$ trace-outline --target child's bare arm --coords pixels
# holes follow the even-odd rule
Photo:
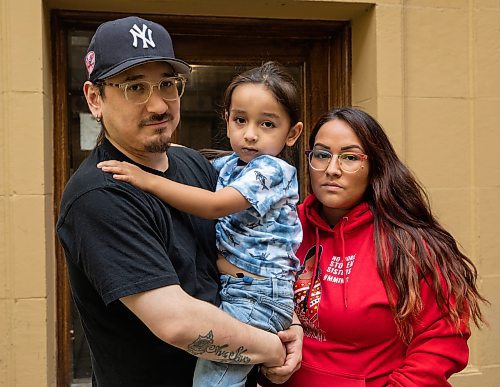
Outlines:
[[[100,162],[97,166],[105,172],[112,173],[115,179],[128,182],[136,187],[153,194],[165,202],[181,211],[185,212],[208,219],[214,219],[247,209],[250,205],[248,201],[242,196],[240,192],[233,188],[227,187],[216,192],[212,192],[207,190],[179,183],[144,171],[135,165],[125,162],[121,162],[113,160],[108,161]]]
[[[113,173],[113,178],[117,180],[125,181],[144,191],[154,193],[150,190],[155,184],[155,179],[161,179],[161,177],[155,175],[147,172],[135,165],[127,162],[121,162],[114,160],[109,160],[98,163],[96,166],[105,172]]]

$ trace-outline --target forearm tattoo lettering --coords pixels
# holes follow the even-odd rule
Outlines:
[[[242,364],[248,364],[251,358],[243,354],[248,351],[242,345],[234,351],[227,351],[228,344],[216,345],[213,339],[213,333],[211,330],[204,336],[200,336],[192,343],[188,345],[187,351],[195,356],[199,356],[205,353],[210,354],[214,354],[218,357],[215,361],[223,363]]]

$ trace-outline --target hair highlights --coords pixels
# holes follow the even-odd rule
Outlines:
[[[487,302],[479,293],[477,286],[477,271],[471,260],[462,253],[452,235],[443,228],[432,214],[428,198],[424,190],[410,171],[400,160],[380,124],[368,114],[356,108],[340,108],[331,110],[322,116],[312,130],[309,140],[310,149],[314,146],[315,138],[321,126],[332,120],[338,119],[348,124],[359,138],[370,161],[369,185],[364,197],[374,212],[375,226],[375,238],[378,270],[383,281],[399,328],[403,339],[409,341],[413,335],[412,324],[424,306],[420,294],[420,285],[423,278],[436,294],[436,301],[443,313],[458,329],[466,317],[470,317],[478,327],[486,322],[480,308],[480,302]]]

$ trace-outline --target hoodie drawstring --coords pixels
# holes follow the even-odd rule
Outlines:
[[[348,306],[348,298],[347,281],[347,277],[346,273],[347,269],[347,264],[345,250],[344,228],[344,227],[348,220],[348,217],[343,217],[342,221],[340,225],[340,234],[342,245],[342,252],[343,274],[343,291],[344,305],[346,310]]]
[[[313,269],[313,275],[304,301],[303,308],[305,312],[310,306],[315,284],[319,274],[320,256],[320,238],[319,233],[320,231],[318,227],[315,227],[315,235],[316,239],[315,244],[315,259]],[[345,246],[344,229],[348,221],[348,217],[343,217],[340,223],[339,228],[339,233],[341,241],[341,257],[343,277],[343,286],[342,290],[345,310],[348,308],[348,299],[347,268],[347,264]]]
[[[313,291],[314,285],[318,276],[319,272],[319,266],[320,254],[319,256],[320,246],[319,231],[318,227],[315,227],[315,234],[316,238],[315,247],[315,261],[313,269],[313,275],[310,282],[309,287],[304,305],[304,312],[310,305],[311,299]]]

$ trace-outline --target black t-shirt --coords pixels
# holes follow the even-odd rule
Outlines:
[[[93,151],[71,178],[64,191],[57,227],[57,233],[65,251],[72,293],[91,350],[94,385],[106,387],[191,386],[196,358],[183,351],[165,343],[152,334],[144,324],[118,300],[122,297],[169,285],[179,284],[189,295],[218,305],[218,275],[215,262],[216,258],[214,221],[197,218],[173,209],[154,196],[125,183],[113,179],[111,174],[102,172],[95,165],[100,161],[112,159],[133,162],[115,148],[107,140]],[[208,161],[192,149],[172,146],[168,151],[169,169],[163,173],[141,166],[144,170],[183,183],[211,190],[215,190],[216,174]]]

